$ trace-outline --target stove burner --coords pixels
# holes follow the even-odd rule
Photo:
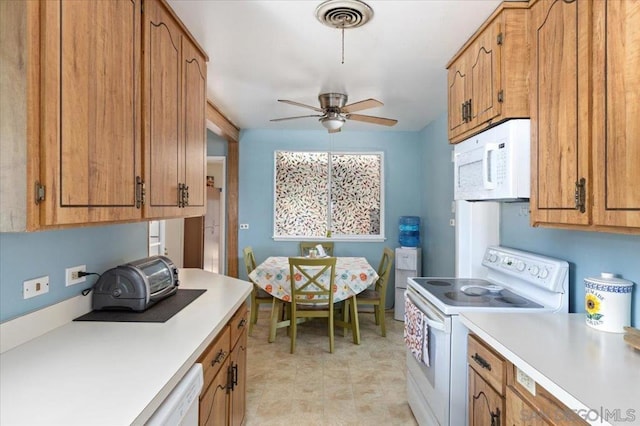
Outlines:
[[[453,291],[444,293],[444,296],[454,301],[458,302],[462,302],[470,304],[476,304],[481,305],[486,304],[491,299],[482,295],[469,295],[464,293]]]
[[[450,286],[452,285],[451,282],[436,280],[430,280],[426,281],[427,284],[435,286]]]
[[[481,296],[487,294],[489,291],[489,289],[485,287],[476,286],[470,285],[466,285],[468,286],[462,286],[460,289],[463,294],[470,296]]]
[[[504,295],[502,296],[495,299],[495,300],[499,302],[520,306],[528,305],[529,301],[528,300],[518,296],[512,295]]]

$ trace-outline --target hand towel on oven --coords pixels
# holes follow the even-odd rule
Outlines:
[[[405,297],[405,315],[404,338],[407,347],[418,361],[424,363],[429,367],[428,340],[428,327],[425,316],[415,304],[407,297]]]

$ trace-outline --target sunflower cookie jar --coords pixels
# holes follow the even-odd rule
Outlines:
[[[634,283],[616,276],[610,273],[601,273],[600,277],[589,277],[584,279],[585,285],[585,298],[586,324],[596,329],[611,332],[620,333],[624,333],[624,326],[630,326],[631,306],[631,296]]]

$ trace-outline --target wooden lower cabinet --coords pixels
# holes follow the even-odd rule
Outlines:
[[[504,394],[506,379],[506,361],[475,335],[468,335],[467,360],[469,367],[468,406],[469,426],[504,426],[505,399]]]
[[[521,425],[534,426],[547,426],[551,424],[544,420],[538,412],[520,397],[518,393],[514,391],[512,387],[507,387],[506,392],[506,397],[505,402],[506,408],[505,412],[506,426],[517,426]]]
[[[229,359],[223,363],[221,371],[215,377],[206,390],[201,396],[200,400],[199,421],[199,425],[215,426],[227,424],[227,411],[228,381]]]
[[[478,374],[471,368],[469,370],[469,426],[500,426],[504,424],[505,399],[495,390]]]
[[[507,374],[506,409],[507,426],[519,425],[534,426],[542,425],[569,426],[587,425],[588,423],[572,410],[557,399],[554,395],[531,379],[527,378],[530,383],[531,392],[517,380],[518,374],[518,368],[509,362]]]
[[[200,396],[199,411],[199,426],[214,426],[241,425],[244,421],[246,405],[246,378],[247,338],[248,310],[246,305],[242,305],[221,332],[197,361],[203,364],[204,374],[204,380],[203,391]]]
[[[247,359],[247,330],[245,329],[236,345],[232,351],[230,359],[230,365],[231,373],[230,378],[232,382],[229,403],[229,425],[234,426],[243,424],[246,408],[246,381]]]
[[[470,426],[568,426],[587,425],[586,421],[580,417],[572,410],[563,404],[553,395],[520,371],[521,380],[517,381],[518,373],[518,367],[506,360],[498,353],[475,335],[471,334],[468,337],[467,356],[469,376],[468,391],[468,413]],[[527,388],[521,382],[530,384]]]

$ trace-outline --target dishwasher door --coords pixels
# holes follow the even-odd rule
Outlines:
[[[196,363],[185,375],[183,378],[162,403],[146,424],[149,426],[198,426],[198,420],[199,398],[203,385],[203,373],[202,364]]]

